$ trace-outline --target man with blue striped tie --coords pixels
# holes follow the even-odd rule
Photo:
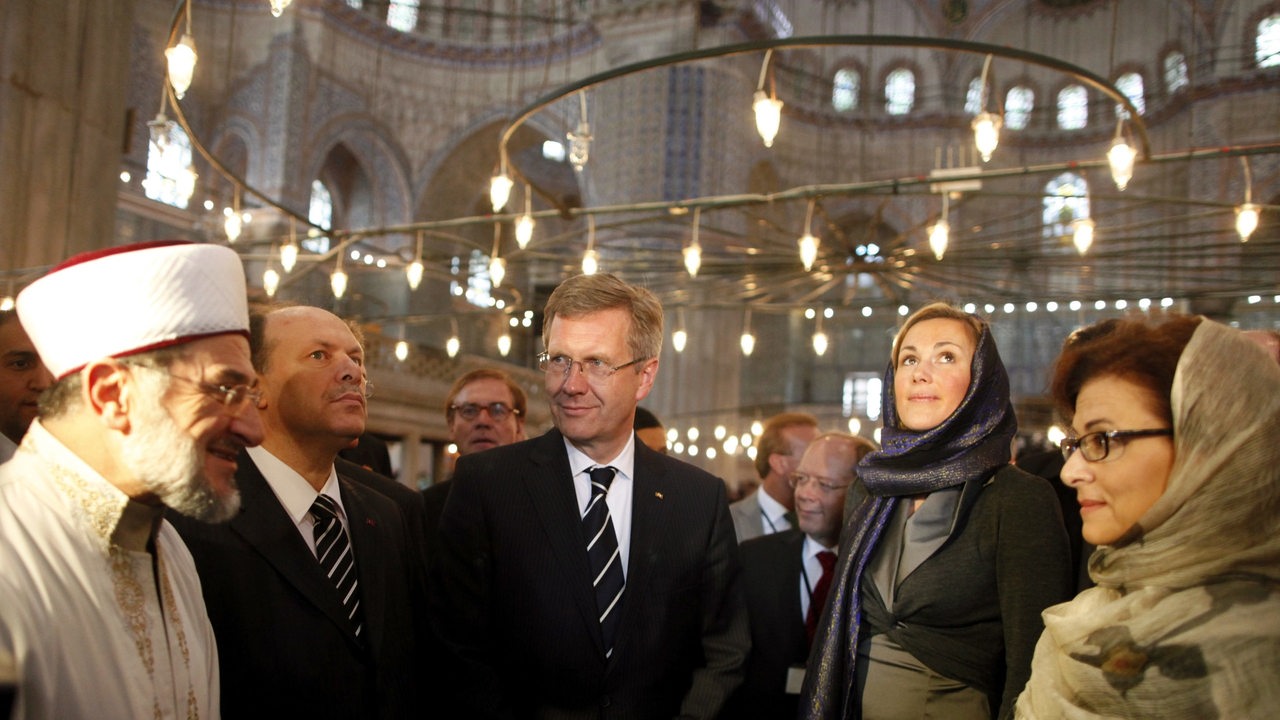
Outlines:
[[[749,642],[734,532],[722,480],[638,443],[632,427],[636,404],[650,392],[657,373],[663,334],[661,305],[652,293],[607,274],[569,278],[551,294],[544,313],[544,353],[539,357],[555,428],[541,437],[460,458],[441,521],[441,551],[434,571],[432,614],[453,657],[454,681],[467,718],[714,718],[741,678]]]

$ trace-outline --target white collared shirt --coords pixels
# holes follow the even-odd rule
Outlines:
[[[762,515],[762,524],[763,534],[767,535],[791,529],[792,525],[786,518],[787,508],[776,500],[762,487],[756,491]]]
[[[312,553],[315,554],[314,527],[315,522],[310,510],[319,495],[306,479],[273,454],[259,446],[247,448],[247,452],[264,477]],[[350,541],[349,525],[342,500],[335,468],[331,467],[329,477],[321,491],[334,500],[340,511],[340,518]]]
[[[816,587],[823,573],[823,568],[817,556],[820,552],[827,551],[838,552],[836,547],[826,547],[817,542],[811,537],[806,535],[802,548],[803,570],[799,582],[799,588],[801,603],[801,620],[807,617],[812,590]]]
[[[609,462],[601,464],[594,461],[575,447],[565,438],[565,444],[571,469],[580,518],[585,512],[591,496],[589,470],[596,467],[611,466],[616,470],[616,475],[610,486],[606,498],[618,543],[624,576],[628,575],[632,499],[634,486],[635,437],[632,433],[627,443],[619,454]]]

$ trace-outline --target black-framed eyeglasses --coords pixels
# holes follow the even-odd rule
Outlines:
[[[201,381],[177,375],[170,375],[170,378],[184,381],[193,385],[203,394],[222,404],[230,415],[238,416],[249,406],[256,406],[261,402],[263,395],[260,389],[245,384],[231,386]]]
[[[1060,447],[1064,460],[1069,460],[1072,454],[1079,449],[1084,459],[1089,462],[1101,462],[1110,455],[1113,444],[1117,450],[1117,458],[1120,450],[1129,439],[1159,436],[1172,436],[1173,430],[1169,428],[1156,429],[1116,430],[1100,431],[1086,434],[1077,438],[1067,437],[1060,442]]]
[[[798,489],[810,483],[814,483],[818,489],[825,493],[830,493],[839,491],[848,488],[850,483],[841,483],[835,482],[831,479],[820,476],[797,472],[794,472],[787,476],[788,485],[793,489]]]
[[[563,355],[550,356],[544,351],[538,357],[538,368],[550,376],[567,379],[575,365],[581,367],[583,373],[590,381],[603,381],[610,377],[618,371],[644,361],[648,358],[641,357],[616,366],[611,366],[606,362],[600,359],[589,359],[582,361],[578,361]]]
[[[449,409],[467,421],[475,420],[483,410],[495,421],[501,422],[511,415],[519,416],[521,411],[502,402],[493,402],[485,404],[467,403],[450,405]]]

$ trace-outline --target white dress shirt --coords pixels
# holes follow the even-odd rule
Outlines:
[[[250,447],[247,451],[313,554],[315,554],[314,526],[315,521],[310,511],[318,495],[322,493],[333,499],[340,511],[340,519],[350,542],[349,526],[342,501],[335,467],[331,467],[329,477],[319,494],[307,480],[277,457],[261,447]]]
[[[585,512],[591,496],[590,478],[588,472],[592,468],[610,466],[617,471],[606,496],[606,500],[618,543],[624,576],[628,575],[632,499],[634,486],[634,472],[635,438],[633,433],[622,451],[608,463],[597,463],[575,447],[565,438],[565,444],[571,469],[580,518]]]
[[[817,584],[823,573],[823,568],[817,556],[820,552],[827,551],[837,552],[837,547],[825,547],[806,535],[803,546],[802,554],[803,560],[803,571],[800,579],[801,619],[807,618],[812,591]]]
[[[763,488],[759,488],[756,492],[762,515],[762,522],[763,536],[791,529],[792,525],[786,518],[787,508],[769,495]]]

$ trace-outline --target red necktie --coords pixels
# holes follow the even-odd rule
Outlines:
[[[822,567],[823,573],[811,591],[809,608],[806,617],[805,625],[808,640],[811,645],[815,636],[818,620],[822,613],[831,584],[837,555],[831,551],[821,551],[816,556]]]

